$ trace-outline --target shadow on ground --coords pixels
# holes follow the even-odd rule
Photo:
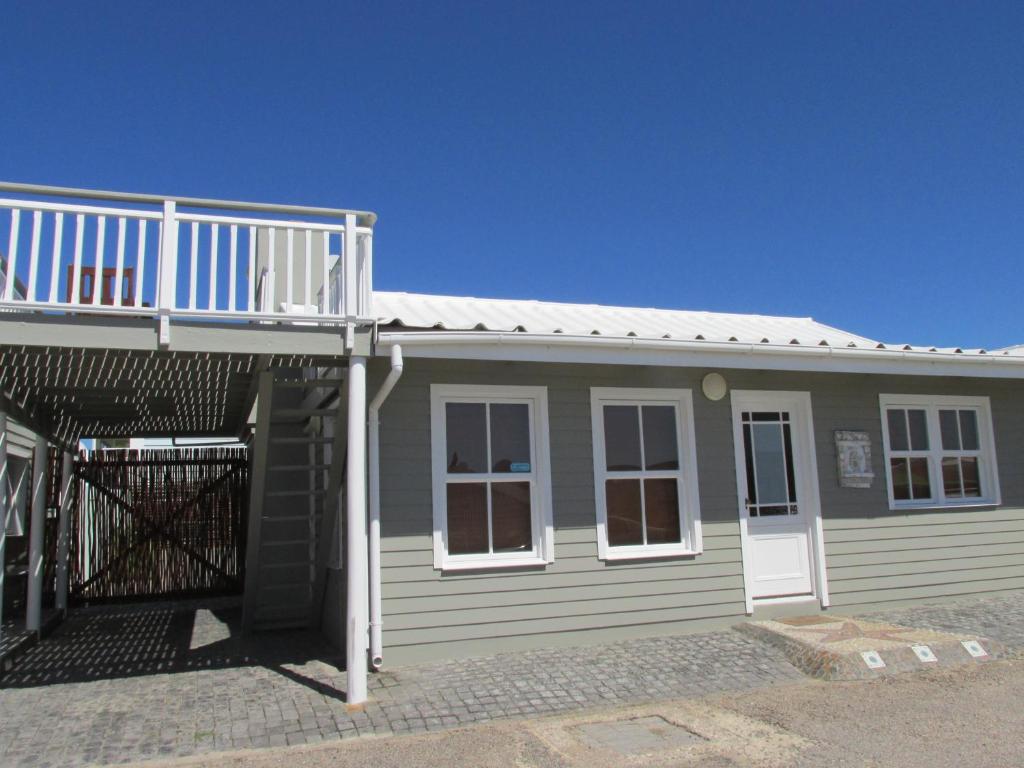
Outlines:
[[[345,660],[320,634],[308,631],[276,631],[243,636],[241,632],[241,607],[237,598],[215,600],[103,606],[78,609],[46,640],[25,652],[0,682],[0,688],[22,688],[204,670],[262,666],[315,689],[318,693],[343,699],[343,694],[288,668],[318,660],[343,670]]]

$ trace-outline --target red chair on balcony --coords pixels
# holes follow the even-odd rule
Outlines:
[[[96,268],[89,266],[80,267],[79,296],[76,303],[87,304],[93,304],[96,281]],[[102,278],[100,304],[113,307],[114,303],[116,276],[116,268],[105,266],[102,270]],[[120,305],[129,307],[134,306],[134,268],[125,266],[122,271],[122,283],[120,287]],[[67,282],[66,301],[70,303],[75,301],[73,297],[74,266],[70,264],[67,268]]]

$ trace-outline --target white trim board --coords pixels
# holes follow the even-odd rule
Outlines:
[[[391,345],[400,344],[406,357],[474,360],[639,365],[674,367],[711,367],[764,370],[1024,379],[1024,356],[987,355],[813,346],[728,343],[673,340],[630,339],[528,334],[474,332],[379,332],[375,351],[378,356],[389,355]]]

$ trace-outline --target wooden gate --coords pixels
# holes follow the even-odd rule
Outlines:
[[[78,456],[75,468],[77,501],[72,521],[70,561],[70,595],[77,601],[238,593],[242,591],[248,497],[248,466],[245,448],[204,448],[191,449],[98,451]]]

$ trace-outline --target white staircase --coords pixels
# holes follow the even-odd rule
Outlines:
[[[337,475],[331,492],[332,458],[336,474],[342,464],[336,457],[344,452],[344,424],[336,424],[345,414],[339,410],[341,377],[317,372],[316,378],[300,378],[300,370],[263,372],[259,384],[251,482],[243,622],[244,630],[258,630],[309,627],[319,624],[319,607],[316,600],[318,551],[324,551],[322,532],[325,509],[333,527],[333,512],[326,503],[329,490],[337,503],[339,484]]]

